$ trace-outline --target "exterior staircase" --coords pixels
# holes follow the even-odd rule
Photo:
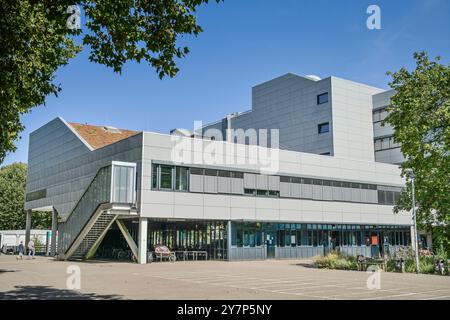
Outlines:
[[[111,165],[101,168],[97,173],[67,219],[63,222],[58,222],[58,259],[63,260],[83,259],[84,260],[92,257],[112,224],[117,220],[119,216],[130,215],[136,215],[135,200],[136,174],[135,170],[137,166],[133,163],[117,163],[113,161]],[[130,179],[119,179],[115,180],[115,175],[119,176],[124,174],[129,175]]]

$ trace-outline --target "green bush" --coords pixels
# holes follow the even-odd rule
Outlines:
[[[331,269],[348,270],[357,270],[357,266],[356,259],[350,256],[344,256],[337,252],[333,252],[325,256],[321,256],[314,258],[314,264],[319,268]]]

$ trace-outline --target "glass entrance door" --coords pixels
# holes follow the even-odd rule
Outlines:
[[[267,252],[266,253],[267,259],[275,259],[276,238],[276,232],[274,231],[267,231],[265,234],[266,239],[265,240],[266,248]]]

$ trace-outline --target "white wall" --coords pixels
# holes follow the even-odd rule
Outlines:
[[[151,191],[151,165],[152,161],[167,163],[173,163],[172,148],[175,144],[170,135],[164,135],[145,132],[144,137],[143,160],[143,177],[141,207],[141,213],[142,217],[185,219],[216,219],[280,221],[293,222],[312,222],[390,224],[407,225],[411,224],[411,216],[407,214],[394,215],[391,206],[336,202],[256,197],[163,191]],[[374,162],[323,156],[280,150],[279,175],[299,175],[303,176],[395,186],[404,186],[397,166]],[[259,170],[262,166],[249,164],[223,165],[219,167],[231,169],[236,168],[244,170]],[[264,149],[260,147],[239,145],[241,150],[240,154],[249,154],[253,155]],[[214,145],[220,147],[228,144],[224,142],[194,139],[202,147]],[[194,154],[192,147],[188,146],[193,140],[189,138],[178,138],[186,143],[187,154]],[[183,163],[189,165],[194,161]]]

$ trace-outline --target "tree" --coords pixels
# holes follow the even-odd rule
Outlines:
[[[415,193],[418,204],[417,218],[420,226],[441,235],[439,239],[446,239],[445,245],[449,246],[450,232],[450,93],[450,66],[446,66],[440,63],[439,57],[434,60],[430,60],[425,52],[413,54],[417,65],[415,71],[409,72],[406,68],[402,68],[396,73],[387,73],[393,77],[390,85],[396,92],[391,101],[391,105],[388,109],[389,114],[383,122],[394,127],[394,141],[401,144],[401,150],[406,159],[402,165],[402,175],[407,177],[407,192],[403,193],[400,203],[396,207],[396,211],[403,210],[411,210],[411,186],[410,179],[405,174],[405,169],[410,168],[415,171]]]
[[[23,163],[14,163],[10,165],[0,168],[0,230],[8,230],[25,229],[25,212],[24,208],[25,202],[27,165]],[[32,227],[36,229],[49,229],[51,226],[51,214],[47,212],[33,212]]]
[[[174,59],[185,57],[189,53],[189,48],[176,46],[178,38],[187,34],[196,36],[203,30],[196,22],[195,12],[197,8],[209,0],[83,0],[17,0],[0,2],[0,106],[1,110],[0,127],[0,164],[7,153],[15,150],[14,143],[24,128],[19,117],[28,112],[34,107],[45,104],[46,97],[51,94],[57,95],[61,88],[60,84],[54,84],[55,73],[60,67],[65,65],[82,50],[82,44],[75,44],[75,39],[82,39],[83,44],[90,47],[89,61],[103,64],[120,73],[124,64],[128,61],[146,61],[157,71],[160,78],[175,76],[179,70]],[[75,4],[85,10],[85,30],[70,28],[77,13],[71,10]]]

